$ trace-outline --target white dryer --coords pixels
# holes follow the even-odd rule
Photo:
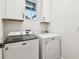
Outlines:
[[[46,33],[42,34],[35,34],[39,37],[40,41],[40,57],[39,55],[40,59],[61,59],[61,39],[60,35],[51,33]]]

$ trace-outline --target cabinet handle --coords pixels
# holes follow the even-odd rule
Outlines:
[[[26,45],[26,43],[22,43],[22,45]]]

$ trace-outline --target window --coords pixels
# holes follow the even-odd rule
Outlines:
[[[25,18],[31,20],[36,20],[36,2],[33,0],[26,0],[25,3]]]

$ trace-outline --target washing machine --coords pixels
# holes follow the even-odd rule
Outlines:
[[[16,32],[14,33],[9,34],[9,35],[4,41],[1,45],[0,43],[0,47],[2,48],[2,58],[5,59],[39,59],[39,40],[36,35],[32,34],[33,33],[29,34],[27,31],[24,35],[21,33]],[[19,34],[14,34],[17,33]]]
[[[40,47],[39,45],[40,50],[39,48],[40,53],[38,54],[40,54],[39,58],[40,56],[40,59],[61,59],[61,36],[59,34],[49,33],[44,33],[42,34],[36,34],[40,40]]]

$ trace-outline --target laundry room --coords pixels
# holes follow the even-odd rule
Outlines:
[[[77,0],[0,0],[0,59],[79,59],[79,27],[79,1]]]

